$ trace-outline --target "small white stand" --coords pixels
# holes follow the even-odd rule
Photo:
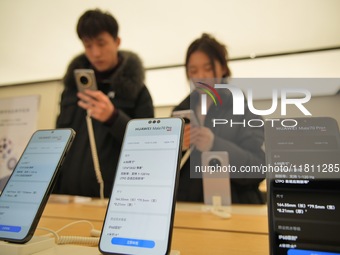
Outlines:
[[[205,211],[209,212],[223,219],[227,219],[231,218],[231,212],[230,207],[226,206],[222,206],[222,201],[220,196],[213,196],[212,199],[213,205],[206,205],[202,207],[202,210]]]

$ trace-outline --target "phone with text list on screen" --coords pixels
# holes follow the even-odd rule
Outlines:
[[[279,119],[275,123],[266,121],[265,126],[265,144],[267,167],[268,212],[269,228],[270,255],[333,255],[340,254],[340,135],[337,121],[329,117],[307,117],[305,118]]]
[[[0,240],[18,243],[26,243],[31,239],[53,188],[61,165],[74,139],[76,133],[71,129],[57,129],[53,130],[38,130],[33,134],[2,192],[0,198]]]
[[[111,196],[109,202],[99,244],[100,251],[104,254],[163,255],[170,253],[173,222],[176,199],[176,193],[179,176],[179,169],[184,121],[180,118],[161,118],[159,119],[139,119],[131,120],[128,124],[126,130]]]

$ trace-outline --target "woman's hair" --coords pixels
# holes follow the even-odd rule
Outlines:
[[[199,51],[204,53],[209,57],[211,64],[213,68],[214,75],[216,75],[215,66],[214,61],[217,60],[226,71],[226,72],[223,77],[223,78],[227,78],[231,76],[231,72],[228,66],[228,53],[225,45],[219,42],[213,37],[209,34],[203,33],[201,37],[192,42],[187,51],[185,62],[186,72],[188,76],[187,67],[188,69],[188,62],[191,55],[195,52]]]
[[[107,32],[115,39],[117,39],[119,26],[117,21],[111,14],[107,12],[103,12],[98,9],[93,10],[89,10],[84,13],[79,19],[77,26],[77,34],[80,39],[89,38],[93,38],[103,32]]]

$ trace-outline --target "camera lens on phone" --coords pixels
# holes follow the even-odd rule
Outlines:
[[[216,158],[212,158],[209,162],[209,166],[221,166],[222,165],[220,160]]]
[[[87,77],[86,76],[82,76],[80,77],[80,81],[83,85],[87,85],[89,81]]]
[[[185,123],[185,124],[189,124],[190,123],[190,119],[186,117],[183,117],[183,119]]]

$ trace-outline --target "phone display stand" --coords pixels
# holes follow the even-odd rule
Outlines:
[[[79,202],[78,203],[88,206],[99,207],[104,207],[106,208],[108,204],[108,199],[92,199],[88,200]]]
[[[52,248],[56,246],[54,238],[47,237],[33,236],[31,240],[28,242],[24,244],[20,244],[4,242],[0,242],[0,251],[1,255],[28,255],[33,254]]]
[[[212,200],[214,204],[210,205],[206,205],[202,207],[202,211],[206,212],[210,212],[210,213],[219,217],[223,219],[227,219],[231,218],[231,208],[228,206],[222,206],[221,199],[221,197],[219,196],[213,196]]]

